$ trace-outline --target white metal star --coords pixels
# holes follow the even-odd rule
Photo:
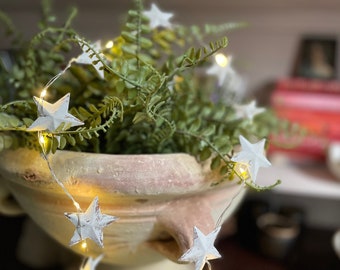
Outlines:
[[[234,108],[235,109],[237,118],[241,118],[243,119],[245,118],[250,120],[251,122],[255,116],[265,111],[265,108],[262,108],[256,107],[256,101],[254,100],[249,103],[250,104],[242,105],[235,105]]]
[[[202,270],[207,262],[214,259],[221,258],[220,254],[214,246],[214,243],[219,232],[221,228],[221,226],[218,227],[212,232],[205,236],[195,225],[194,229],[194,233],[193,246],[180,257],[179,261],[184,262],[191,262],[195,263],[195,270]]]
[[[96,197],[92,202],[88,208],[85,213],[65,213],[65,216],[73,223],[76,228],[75,232],[69,244],[71,246],[76,244],[83,240],[89,238],[93,240],[98,246],[103,247],[103,227],[107,226],[117,219],[116,217],[108,215],[102,214],[101,213],[98,203],[98,197]]]
[[[153,29],[159,27],[171,28],[171,24],[169,21],[172,16],[173,18],[173,13],[169,13],[163,12],[158,8],[156,4],[152,3],[151,8],[149,11],[144,11],[144,13],[143,13],[150,21],[150,27]]]
[[[263,139],[258,142],[254,144],[252,144],[246,139],[241,135],[240,134],[239,138],[242,149],[239,153],[234,156],[231,160],[237,162],[244,162],[249,164],[249,172],[251,177],[254,182],[256,181],[257,174],[260,167],[268,167],[272,165],[264,155],[264,151],[265,139]]]
[[[70,98],[70,92],[56,102],[52,104],[38,97],[34,97],[34,100],[37,106],[39,114],[38,118],[28,127],[28,130],[33,131],[44,131],[42,130],[54,131],[63,123],[70,124],[70,127],[77,126],[85,124],[72,115],[68,113],[68,110]]]
[[[94,50],[97,54],[100,54],[101,48],[101,43],[100,41],[94,42],[96,43],[91,44],[91,50],[86,44],[82,44],[79,40],[79,44],[83,51],[83,53],[76,58],[75,62],[80,64],[91,65],[93,66],[100,77],[100,78],[104,79],[104,73],[103,64],[96,55],[92,55]]]
[[[225,81],[227,78],[228,77],[233,76],[235,72],[232,68],[231,65],[232,60],[232,56],[225,56],[225,58],[223,62],[221,63],[219,63],[218,58],[216,58],[216,60],[209,69],[208,68],[206,72],[208,75],[212,75],[217,77],[218,79],[218,86],[222,86]],[[220,56],[218,55],[216,55],[216,57]]]
[[[94,259],[91,257],[87,258],[87,259],[84,264],[80,267],[80,270],[95,270],[97,266],[102,259],[104,255],[102,253],[101,255]]]

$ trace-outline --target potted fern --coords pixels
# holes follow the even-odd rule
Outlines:
[[[39,225],[60,242],[80,253],[93,257],[103,254],[103,262],[119,265],[144,265],[161,259],[150,250],[156,250],[176,262],[193,245],[193,228],[198,227],[206,234],[225,220],[241,200],[247,186],[257,190],[263,190],[273,187],[259,187],[255,182],[258,167],[270,165],[263,155],[264,140],[274,127],[271,115],[253,106],[250,116],[236,106],[232,99],[221,99],[224,79],[217,84],[211,82],[216,79],[203,73],[211,65],[216,65],[214,56],[229,44],[226,36],[206,44],[207,39],[238,26],[234,24],[195,26],[170,25],[170,14],[161,12],[154,6],[148,11],[144,9],[142,1],[137,0],[133,9],[129,11],[121,33],[105,48],[78,35],[70,24],[76,13],[74,9],[63,27],[53,25],[46,3],[40,32],[27,43],[18,43],[17,60],[12,70],[5,72],[1,79],[1,89],[7,93],[9,81],[15,99],[9,100],[4,93],[0,111],[0,171],[4,185],[9,189],[21,206]],[[90,213],[81,209],[99,200],[101,205],[99,217],[115,216],[104,226],[95,226],[98,239],[81,233],[80,216]],[[252,158],[240,152],[239,144],[259,149]],[[77,211],[76,232],[69,242],[74,226],[65,218],[64,213],[73,222],[71,213]],[[68,60],[71,50],[81,48],[80,56]],[[12,26],[6,18],[8,30]],[[160,12],[161,17],[155,16],[155,12]],[[197,269],[204,266],[206,259]],[[93,209],[99,210],[97,203]],[[115,224],[107,225],[115,220]]]

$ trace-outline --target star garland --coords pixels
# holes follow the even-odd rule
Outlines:
[[[271,164],[265,156],[264,153],[265,139],[263,139],[256,143],[252,144],[246,139],[241,135],[240,134],[239,138],[242,149],[238,154],[231,159],[231,160],[236,162],[247,163],[249,171],[252,181],[256,181],[257,174],[260,167],[267,167],[271,166]]]
[[[209,268],[211,270],[212,268],[209,260],[221,258],[220,254],[215,247],[214,244],[220,230],[224,215],[234,201],[245,187],[245,181],[248,179],[247,174],[249,172],[252,181],[255,182],[257,173],[260,167],[269,167],[271,164],[264,155],[264,150],[265,138],[254,144],[252,144],[241,135],[240,134],[239,138],[242,149],[237,155],[231,158],[232,161],[236,162],[236,166],[241,165],[245,165],[245,167],[248,171],[244,176],[242,172],[237,174],[242,183],[239,190],[230,200],[228,204],[222,212],[218,219],[214,230],[205,236],[196,226],[194,228],[193,243],[190,249],[189,249],[179,258],[179,262],[187,262],[195,264],[195,270],[202,270],[206,264]]]
[[[109,225],[119,218],[113,216],[102,214],[99,206],[98,197],[95,197],[87,210],[83,212],[78,202],[77,202],[57,176],[52,167],[47,156],[45,147],[43,134],[45,131],[50,132],[56,131],[62,123],[68,128],[76,126],[83,125],[83,122],[72,115],[68,113],[70,97],[70,92],[54,103],[50,103],[44,100],[48,88],[70,68],[73,62],[80,64],[88,64],[93,66],[101,78],[104,79],[104,70],[102,61],[98,58],[100,47],[100,43],[93,44],[93,48],[87,45],[78,38],[78,42],[84,52],[76,58],[71,59],[65,69],[52,78],[45,86],[42,91],[40,97],[34,97],[38,113],[38,117],[28,128],[29,131],[38,131],[38,136],[42,152],[42,156],[46,162],[54,181],[58,184],[73,203],[77,211],[74,213],[65,213],[66,218],[70,220],[76,228],[73,236],[70,241],[69,245],[71,246],[88,239],[93,240],[96,244],[102,248],[104,247],[103,240],[103,228]],[[86,262],[80,269],[85,270],[94,270],[104,256],[102,254],[95,259],[89,257]],[[82,242],[86,245],[86,242]]]
[[[49,86],[55,82],[73,63],[92,65],[101,79],[105,79],[104,74],[104,66],[101,57],[101,47],[100,42],[89,45],[78,38],[78,42],[83,52],[76,58],[71,59],[65,69],[51,79],[44,88],[40,97],[34,97],[38,112],[38,117],[28,129],[31,131],[38,131],[39,138],[42,132],[47,131],[53,132],[63,123],[69,127],[77,126],[83,124],[80,120],[68,113],[68,108],[70,97],[69,93],[53,104],[45,101],[44,97]],[[103,228],[109,225],[119,218],[110,215],[102,214],[100,210],[98,197],[95,197],[87,210],[83,212],[79,204],[68,191],[61,181],[57,177],[43,149],[43,156],[46,161],[53,178],[61,187],[65,193],[72,201],[78,212],[64,214],[72,222],[75,227],[74,233],[68,245],[72,246],[87,239],[91,239],[100,247],[104,248],[103,237]],[[244,183],[245,179],[239,174],[240,179],[243,183],[238,191],[231,200],[220,216],[213,231],[205,235],[198,227],[194,226],[193,231],[193,244],[179,259],[180,262],[189,262],[195,264],[195,270],[202,270],[206,264],[211,270],[210,260],[221,258],[221,255],[215,247],[214,244],[220,230],[223,216],[233,201],[240,193],[244,187]],[[237,155],[230,159],[237,163],[245,164],[252,180],[255,182],[257,173],[260,167],[267,167],[271,165],[263,154],[265,141],[264,139],[254,144],[250,144],[241,134],[239,138],[242,149]],[[216,62],[207,70],[207,74],[216,76],[218,80],[218,87],[222,86],[226,79],[235,73],[231,66],[232,58],[231,56],[216,55]],[[153,3],[150,10],[143,13],[150,21],[150,28],[162,27],[171,28],[172,26],[169,20],[174,14],[163,12]],[[235,107],[237,117],[246,118],[252,121],[254,116],[262,112],[263,108],[256,108],[256,103],[252,102],[247,105],[240,105]],[[81,266],[80,270],[94,270],[104,256],[102,253],[101,255],[94,259],[90,256]],[[43,144],[40,145],[44,148]]]
[[[253,121],[253,119],[256,115],[260,114],[265,111],[265,108],[258,108],[256,105],[256,101],[254,100],[249,103],[250,104],[242,105],[235,105],[234,108],[236,112],[236,116],[237,118],[246,119]]]
[[[88,208],[85,213],[65,213],[65,216],[72,222],[76,229],[72,238],[69,244],[71,246],[76,244],[88,238],[93,240],[96,244],[102,248],[104,247],[103,240],[103,228],[114,222],[117,218],[113,216],[102,214],[99,207],[98,201],[98,197],[96,197],[92,202]]]
[[[28,127],[28,131],[44,131],[46,130],[52,132],[56,130],[62,123],[67,124],[71,127],[76,126],[83,125],[84,123],[72,115],[68,113],[68,110],[70,98],[70,92],[56,102],[52,104],[41,98],[35,97],[34,96],[34,100],[37,106],[39,114],[38,118]]]
[[[195,270],[202,270],[207,263],[208,263],[210,269],[209,260],[220,258],[222,257],[215,247],[214,243],[221,228],[221,226],[218,227],[213,231],[207,235],[204,235],[195,225],[194,230],[194,235],[193,244],[191,248],[183,254],[179,260],[181,262],[191,262],[195,264]]]
[[[74,61],[79,64],[92,65],[101,79],[104,79],[104,66],[103,64],[98,57],[99,53],[102,58],[103,56],[104,55],[100,54],[101,47],[101,43],[102,42],[98,41],[92,44],[92,48],[86,44],[83,44],[81,39],[78,39],[79,46],[83,49],[83,53],[77,57]]]
[[[151,29],[154,29],[160,27],[171,28],[172,25],[169,20],[173,17],[173,13],[169,13],[163,12],[158,8],[156,4],[152,3],[151,8],[150,10],[146,11],[143,12],[143,13],[150,21],[150,25]]]

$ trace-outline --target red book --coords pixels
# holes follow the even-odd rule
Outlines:
[[[288,138],[284,136],[276,135],[272,135],[271,138],[268,153],[270,155],[274,153],[283,153],[288,155],[292,158],[296,159],[311,160],[325,160],[327,151],[327,147],[329,143],[327,139],[315,136],[308,136],[301,138]]]
[[[285,79],[281,79],[277,81],[276,85],[276,89],[280,89],[292,91],[298,91],[317,92],[340,93],[340,81],[332,80],[327,81],[314,79],[296,78],[287,78]]]
[[[309,133],[326,138],[332,140],[340,140],[340,113],[329,111],[322,111],[303,109],[291,107],[276,107],[274,109],[277,116],[283,119],[289,120],[290,122],[297,123],[302,127],[306,129]]]
[[[340,113],[340,91],[339,94],[325,92],[321,93],[321,92],[296,91],[286,90],[277,88],[271,95],[271,104],[274,108],[281,107],[291,107],[304,109],[308,109],[322,111],[329,111],[336,112]]]

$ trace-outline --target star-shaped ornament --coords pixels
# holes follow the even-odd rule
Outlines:
[[[40,98],[34,96],[34,100],[37,106],[39,114],[38,118],[28,127],[28,131],[40,131],[47,130],[51,132],[55,131],[62,123],[69,124],[70,127],[77,126],[85,124],[84,123],[72,115],[68,113],[68,110],[70,98],[70,94],[68,93],[63,97],[56,102],[52,104]]]
[[[235,105],[234,108],[236,112],[236,116],[237,118],[248,119],[251,121],[253,120],[254,116],[255,116],[265,111],[265,108],[260,108],[256,107],[256,101],[254,100],[249,103],[250,104],[242,105]]]
[[[72,238],[69,244],[71,246],[76,244],[83,240],[89,238],[93,240],[98,246],[103,247],[103,228],[107,226],[113,222],[118,219],[116,217],[104,214],[101,213],[98,203],[98,197],[96,197],[92,202],[88,208],[85,213],[65,213],[65,216],[75,225],[76,229]]]
[[[228,77],[233,76],[235,72],[232,68],[231,65],[232,60],[232,56],[225,56],[222,54],[218,54],[215,56],[215,60],[211,67],[205,72],[209,75],[211,75],[216,76],[218,80],[218,87],[222,86],[225,81]]]
[[[94,259],[91,257],[87,258],[86,260],[80,268],[80,270],[95,270],[98,264],[99,264],[103,257],[103,254]]]
[[[246,139],[241,135],[240,134],[239,138],[242,149],[239,153],[234,156],[231,160],[235,162],[244,162],[249,164],[249,172],[251,177],[254,182],[256,181],[257,174],[260,167],[267,167],[271,166],[271,164],[265,156],[264,153],[265,139],[263,139],[256,143],[252,144]]]
[[[158,8],[156,4],[152,3],[151,8],[149,11],[144,11],[144,13],[143,13],[150,21],[150,27],[153,29],[160,27],[171,28],[171,24],[169,21],[172,16],[173,18],[173,13],[169,13],[163,12]]]
[[[100,41],[94,42],[96,43],[91,44],[91,50],[86,44],[82,44],[79,40],[79,44],[82,49],[83,53],[76,58],[75,62],[79,64],[92,65],[95,69],[101,79],[104,79],[104,68],[103,64],[96,55],[95,56],[93,51],[94,51],[102,56],[101,52],[100,54],[101,48],[101,43]]]
[[[221,258],[220,254],[214,246],[214,243],[221,228],[221,226],[218,227],[212,232],[205,236],[195,225],[194,229],[194,233],[193,246],[180,257],[179,261],[184,262],[190,262],[195,263],[195,270],[202,270],[207,262],[214,259]]]

